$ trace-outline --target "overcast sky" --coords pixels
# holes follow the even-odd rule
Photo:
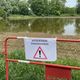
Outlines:
[[[77,0],[67,0],[66,4],[65,5],[65,6],[70,7],[75,7],[77,4]]]

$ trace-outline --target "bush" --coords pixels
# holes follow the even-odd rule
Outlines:
[[[4,9],[0,8],[0,17],[1,17],[5,18],[6,16],[6,11]]]

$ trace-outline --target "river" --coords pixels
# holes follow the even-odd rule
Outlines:
[[[36,18],[38,19],[34,18],[33,19],[19,20],[0,20],[0,32],[14,32],[12,33],[19,32],[42,32],[50,34],[54,34],[55,36],[55,34],[66,35],[76,35],[80,34],[80,18]]]

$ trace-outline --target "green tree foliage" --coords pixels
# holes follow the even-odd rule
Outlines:
[[[13,6],[12,12],[10,13],[15,14],[19,14],[19,7],[17,6]]]
[[[68,14],[74,16],[72,15],[76,14],[76,7],[71,7],[73,8],[66,7],[64,11],[64,14]]]
[[[12,8],[12,12],[10,13],[15,14],[19,14],[19,7],[18,6],[19,0],[9,0],[11,4]]]
[[[45,16],[50,16],[57,15],[66,14],[67,13],[71,15],[72,13],[76,13],[76,8],[68,8],[70,9],[66,8],[65,9],[65,4],[66,0],[0,0],[0,16],[2,17],[6,17],[11,14],[15,14],[26,15],[30,15]],[[78,0],[77,11],[78,15],[80,12],[80,0]]]
[[[64,1],[58,0],[51,0],[50,5],[50,14],[53,15],[53,14],[56,15],[60,15],[63,11],[64,5]]]
[[[78,14],[80,14],[80,0],[78,0],[77,11]]]
[[[15,14],[28,15],[29,10],[28,9],[28,5],[27,1],[23,0],[24,1],[16,0],[0,0],[0,16],[3,17],[3,15],[7,17],[9,14]]]
[[[5,10],[1,8],[0,9],[0,17],[4,17],[5,19],[6,14]]]
[[[20,1],[18,4],[19,10],[19,14],[26,15],[28,15],[29,11],[27,2],[25,1]]]
[[[10,2],[5,0],[0,0],[0,11],[3,11],[1,12],[0,12],[0,16],[3,17],[5,17],[9,15],[12,10],[12,8]]]
[[[35,14],[39,16],[48,15],[60,15],[61,14],[64,7],[63,8],[65,1],[66,0],[33,0],[35,1],[31,1],[31,8]]]
[[[24,15],[28,15],[28,11],[29,13],[28,9],[28,5],[27,1],[23,0],[24,1],[16,0],[10,0],[12,8],[12,14],[19,14]]]
[[[35,14],[39,16],[43,16],[44,15],[45,5],[44,1],[42,0],[33,0],[31,3],[31,8],[34,13]]]

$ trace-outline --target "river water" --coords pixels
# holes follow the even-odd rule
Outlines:
[[[12,33],[17,32],[42,32],[50,34],[54,34],[67,35],[76,35],[80,34],[80,18],[36,18],[38,19],[34,18],[33,19],[19,20],[0,20],[0,32],[14,32]]]

